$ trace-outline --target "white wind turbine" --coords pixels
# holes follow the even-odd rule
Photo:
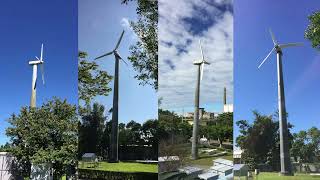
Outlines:
[[[269,29],[273,43],[274,46],[267,56],[265,58],[258,67],[259,68],[261,67],[271,54],[272,52],[276,52],[277,58],[277,64],[278,86],[278,103],[279,119],[280,141],[280,156],[281,172],[279,172],[283,175],[292,175],[292,171],[290,161],[289,149],[288,144],[288,134],[287,121],[285,104],[284,85],[283,79],[282,62],[282,49],[284,48],[297,46],[301,46],[303,44],[301,43],[295,43],[279,44],[275,38],[274,34],[272,33],[271,29]]]
[[[29,65],[32,65],[33,67],[32,85],[31,101],[30,104],[31,107],[36,107],[36,96],[37,78],[37,68],[39,64],[42,76],[42,80],[43,84],[45,84],[44,77],[44,69],[43,52],[43,45],[42,43],[41,49],[40,60],[36,55],[36,59],[38,60],[29,61]]]
[[[203,77],[204,67],[205,64],[210,65],[208,64],[211,64],[206,61],[205,60],[201,44],[201,42],[199,39],[199,43],[202,59],[199,61],[194,61],[193,64],[197,66],[198,66],[198,71],[196,88],[195,95],[195,107],[193,125],[192,147],[191,156],[192,154],[192,159],[198,159],[198,150],[197,146],[198,142],[198,135],[199,117],[199,108],[200,90],[200,82],[201,82]]]

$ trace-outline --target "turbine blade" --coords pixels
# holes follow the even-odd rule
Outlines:
[[[202,60],[203,61],[204,61],[204,57],[202,48],[201,44],[201,40],[199,40],[199,44],[201,52]]]
[[[204,63],[202,63],[200,68],[201,70],[200,75],[200,79],[202,82],[204,68]]]
[[[37,60],[41,60],[36,56],[35,56]]]
[[[303,43],[289,43],[285,44],[280,44],[279,46],[280,48],[284,48],[298,46],[303,46]]]
[[[112,52],[109,52],[94,59],[95,60],[99,59],[106,56],[110,55],[114,53],[114,51],[110,51]]]
[[[274,50],[276,48],[273,47],[272,49],[262,62],[258,67],[259,69],[261,67],[271,54]]]
[[[270,27],[269,30],[274,46],[275,45],[277,45],[277,42],[273,33]]]
[[[125,31],[123,30],[119,39],[114,50],[117,50],[119,46]]]
[[[44,73],[44,63],[41,63],[40,66],[40,68],[42,76],[43,86],[45,84]]]
[[[44,60],[43,59],[43,43],[41,47],[41,52],[40,61]]]

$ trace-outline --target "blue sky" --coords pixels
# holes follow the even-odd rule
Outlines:
[[[32,71],[32,67],[28,65],[28,60],[34,60],[36,56],[40,56],[41,43],[44,43],[45,79],[47,84],[43,86],[41,81],[38,81],[37,90],[37,104],[40,105],[45,101],[50,99],[54,96],[67,99],[69,103],[77,104],[77,4],[72,1],[57,0],[53,1],[47,1],[35,0],[31,3],[26,1],[11,0],[9,1],[3,1],[0,7],[0,59],[2,64],[0,67],[1,97],[0,106],[0,144],[3,144],[9,140],[5,135],[5,130],[8,126],[7,120],[12,113],[17,113],[22,106],[29,106],[30,102]],[[39,72],[38,77],[41,77]]]
[[[78,20],[79,24],[78,34],[79,40],[79,50],[84,51],[88,53],[88,59],[92,60],[96,57],[113,50],[123,29],[126,31],[124,35],[118,51],[120,54],[129,64],[127,67],[123,62],[120,63],[119,96],[119,122],[123,122],[125,123],[132,120],[142,123],[147,120],[157,118],[157,113],[158,103],[156,91],[150,86],[141,86],[134,76],[136,73],[133,69],[130,63],[126,60],[129,55],[129,47],[135,43],[137,39],[128,24],[128,21],[135,21],[137,17],[136,14],[136,2],[131,2],[126,5],[121,4],[119,0],[117,1],[96,0],[92,1],[84,0],[79,0],[79,16]],[[99,63],[102,69],[106,70],[109,74],[114,75],[114,56],[109,56],[98,60]],[[112,107],[112,101],[113,93],[112,91],[108,97],[102,96],[95,99],[96,101],[105,105],[107,110]],[[113,80],[110,85],[113,89]]]
[[[206,65],[204,71],[203,80],[201,81],[200,106],[205,108],[206,111],[213,112],[221,112],[223,109],[223,88],[227,86],[227,91],[228,103],[233,103],[233,14],[232,1],[226,1],[216,0],[212,1],[206,0],[195,0],[191,1],[179,0],[172,1],[164,0],[159,0],[159,95],[162,99],[161,108],[170,110],[178,113],[194,111],[194,98],[197,74],[197,67],[193,65],[193,61],[200,60],[201,56],[199,45],[199,40],[201,40],[205,58],[212,65]]]
[[[319,10],[320,2],[315,0],[305,2],[284,0],[280,1],[253,1],[243,0],[234,2],[234,60],[234,122],[244,119],[253,122],[252,110],[257,110],[263,114],[271,114],[277,110],[277,76],[276,57],[274,53],[267,62],[258,70],[258,66],[271,49],[273,44],[268,29],[272,29],[279,43],[303,42],[305,46],[288,48],[283,50],[283,64],[284,82],[287,112],[289,116],[288,121],[295,126],[292,130],[295,132],[308,129],[313,126],[317,126],[319,129],[320,115],[319,106],[320,98],[319,94],[320,90],[320,59],[319,52],[311,47],[311,43],[304,38],[304,32],[308,24],[308,15],[317,10]],[[239,135],[238,128],[235,124],[234,138]]]

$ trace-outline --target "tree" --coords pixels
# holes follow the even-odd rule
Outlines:
[[[222,147],[223,142],[228,139],[228,140],[232,140],[233,134],[233,113],[229,113],[231,112],[227,113],[223,113],[218,115],[219,116],[215,118],[214,121],[209,122],[206,126],[200,126],[200,131],[199,135],[202,136],[204,136],[210,139],[214,139],[218,140],[220,147]]]
[[[158,87],[158,0],[122,0],[122,4],[126,4],[130,1],[137,1],[137,7],[136,11],[139,19],[135,22],[131,21],[130,24],[133,30],[139,39],[136,44],[131,46],[130,51],[131,55],[127,58],[131,61],[134,68],[138,73],[135,78],[139,80],[142,85],[148,84],[153,86],[157,91]]]
[[[107,96],[111,90],[111,88],[107,86],[112,79],[112,77],[105,71],[99,70],[99,66],[96,62],[92,61],[90,61],[90,62],[86,60],[87,54],[88,53],[80,51],[79,54],[78,76],[78,87],[79,99],[83,101],[88,106],[93,98],[98,95],[100,95]]]
[[[170,139],[171,143],[173,144],[184,142],[188,140],[189,140],[192,135],[192,126],[186,122],[182,122],[181,117],[179,117],[176,113],[165,110],[160,109],[158,110],[159,118],[159,124],[158,131],[160,140],[166,140]]]
[[[292,147],[290,151],[291,152],[291,156],[295,158],[297,161],[299,156],[300,158],[300,162],[305,163],[311,163],[319,161],[320,160],[316,158],[319,157],[320,145],[320,131],[315,127],[313,127],[306,131],[301,131],[293,135],[294,138]]]
[[[141,126],[142,135],[143,135],[142,137],[146,145],[151,145],[154,150],[154,152],[158,152],[159,136],[158,131],[158,127],[159,123],[158,120],[154,120],[150,119],[143,123],[142,128]]]
[[[77,139],[78,135],[76,106],[67,103],[67,101],[55,98],[47,102],[38,108],[23,107],[17,115],[13,114],[7,121],[11,124],[6,130],[6,134],[10,139],[11,143],[10,152],[16,157],[21,175],[25,176],[29,176],[30,172],[31,163],[36,164],[51,163],[54,170],[55,178],[61,177],[62,174],[67,171],[67,168],[71,165],[76,166]]]
[[[305,32],[305,38],[311,41],[312,45],[312,47],[316,48],[320,50],[320,11],[314,13],[308,17],[310,23],[307,28]]]
[[[107,117],[104,114],[105,109],[104,106],[97,103],[94,103],[92,107],[88,107],[87,113],[82,116],[82,121],[79,130],[79,154],[80,158],[84,153],[95,153],[99,156],[104,156],[104,148],[102,144],[103,138],[103,134],[105,129],[105,125]]]
[[[235,122],[240,129],[240,135],[236,139],[237,145],[244,151],[242,160],[249,164],[251,168],[256,168],[257,165],[262,163],[270,166],[274,170],[279,170],[280,150],[279,152],[280,147],[279,130],[279,122],[273,119],[277,115],[269,115],[271,116],[262,115],[256,111],[253,111],[254,119],[253,123],[249,124],[247,120],[242,120]],[[289,130],[294,126],[288,123],[289,147],[291,147],[292,135]]]
[[[10,147],[11,147],[10,143],[6,142],[8,143],[3,144],[5,145],[0,145],[0,152],[5,152],[10,151]]]

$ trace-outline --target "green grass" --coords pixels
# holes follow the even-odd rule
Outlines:
[[[62,176],[61,180],[66,180],[66,176],[64,176],[66,175]],[[26,180],[30,180],[30,178],[29,177],[25,177],[22,179]]]
[[[213,164],[213,160],[219,158],[230,160],[233,160],[233,156],[228,154],[224,156],[215,157],[205,156],[200,156],[199,159],[195,160],[187,159],[186,164],[195,165],[199,165],[204,167],[208,167],[208,168],[212,166]]]
[[[277,172],[261,172],[258,176],[254,176],[253,179],[256,180],[320,180],[320,176],[313,176],[306,174],[300,174],[296,173],[294,176],[279,176],[279,173]],[[241,177],[241,180],[245,180],[245,178],[243,177]],[[236,180],[238,180],[238,178],[236,177],[233,178]]]
[[[91,169],[106,171],[123,172],[146,172],[157,173],[158,171],[158,165],[156,164],[148,164],[129,162],[110,163],[106,162],[99,162],[97,167],[93,168],[90,168],[90,166],[88,163],[80,162],[79,161],[79,166],[78,164],[79,169]]]
[[[195,160],[192,160],[191,157],[187,157],[186,160],[186,164],[192,165],[196,165],[201,166],[207,168],[211,167],[213,164],[213,160],[220,158],[224,159],[231,160],[233,161],[233,157],[232,152],[227,152],[227,154],[226,155],[214,157],[205,153],[200,153],[203,149],[209,149],[207,148],[199,148],[199,155],[199,159]],[[188,154],[191,154],[190,148],[191,150],[191,145],[188,144],[188,146],[184,146],[184,148],[187,148],[188,152]],[[215,153],[219,153],[224,151],[228,151],[225,149],[221,149],[215,148],[217,147],[211,147],[217,149],[218,149]]]

